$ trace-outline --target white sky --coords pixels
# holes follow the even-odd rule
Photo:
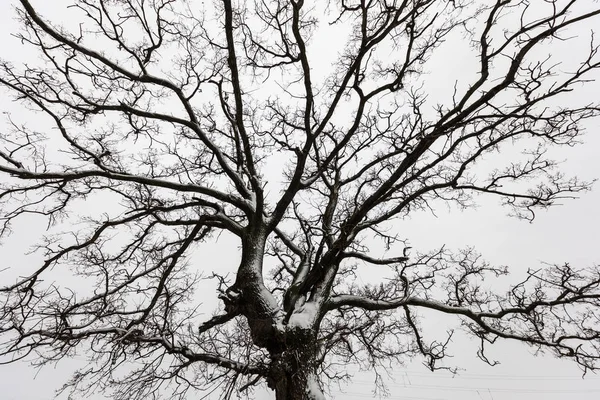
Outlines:
[[[600,184],[592,192],[583,194],[579,200],[566,202],[561,206],[539,213],[535,222],[531,224],[506,217],[507,210],[498,207],[496,199],[488,199],[476,210],[447,212],[440,207],[437,218],[430,215],[415,215],[405,226],[411,245],[416,248],[429,249],[445,244],[452,249],[473,245],[492,263],[509,265],[517,281],[529,267],[539,267],[541,262],[568,262],[577,267],[588,267],[600,262],[598,252],[600,217]],[[490,348],[490,354],[500,361],[502,365],[492,368],[475,359],[476,345],[459,335],[452,349],[452,363],[465,369],[459,377],[452,378],[443,372],[431,374],[417,362],[390,372],[396,379],[390,386],[391,399],[504,400],[542,400],[569,399],[590,400],[600,398],[600,376],[589,376],[582,381],[580,372],[571,362],[554,359],[548,356],[535,358],[527,347],[513,343],[502,343]],[[67,360],[55,369],[47,368],[38,373],[24,362],[0,367],[0,399],[15,400],[44,400],[52,398],[53,391],[63,383],[78,363]],[[600,178],[600,133],[598,129],[600,121],[590,124],[585,144],[564,153],[566,172],[578,174],[585,179]],[[8,39],[9,32],[15,32],[12,8],[13,0],[0,0],[0,58],[10,53],[12,58],[22,49],[18,41]],[[0,269],[22,259],[23,246],[19,247],[30,233],[32,226],[23,226],[0,249]],[[353,379],[342,394],[332,388],[335,399],[371,398],[372,379],[367,372]],[[433,327],[443,326],[448,318],[433,314],[425,319],[424,325]],[[272,399],[274,394],[257,394],[258,399]],[[6,100],[0,99],[0,107],[4,106]]]

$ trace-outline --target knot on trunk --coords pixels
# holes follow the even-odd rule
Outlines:
[[[241,300],[242,298],[241,293],[238,289],[234,287],[230,287],[223,291],[221,290],[218,298],[223,302],[225,310],[228,314],[235,314],[239,313]]]

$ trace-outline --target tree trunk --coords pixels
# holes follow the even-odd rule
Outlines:
[[[276,400],[324,400],[325,398],[317,378],[316,369],[316,360],[317,348],[315,335],[313,329],[300,329],[296,328],[286,332],[285,349],[277,354],[272,354],[272,360],[269,386],[276,392]]]
[[[269,387],[275,391],[277,400],[325,400],[316,372],[316,361],[318,350],[316,335],[316,313],[304,313],[300,323],[288,324],[284,321],[285,315],[270,292],[266,288],[262,279],[262,267],[265,244],[265,233],[259,229],[248,233],[243,237],[242,257],[235,283],[232,290],[241,291],[241,297],[232,298],[232,305],[241,310],[248,322],[253,342],[256,346],[266,349],[272,355],[268,381]]]
[[[301,370],[295,372],[287,371],[275,385],[276,400],[325,400],[323,393],[317,381],[316,374],[312,371],[299,371]]]
[[[306,364],[297,358],[303,358],[303,355],[292,352],[289,354],[283,354],[281,358],[274,361],[271,370],[272,372],[270,386],[275,392],[276,396],[276,400],[324,400],[325,398],[319,384],[313,362]]]

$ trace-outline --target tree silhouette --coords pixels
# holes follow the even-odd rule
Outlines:
[[[574,361],[585,371],[597,369],[600,355],[600,274],[597,268],[580,269],[558,264],[532,271],[506,291],[491,292],[482,280],[508,274],[508,268],[489,265],[475,250],[423,249],[411,252],[399,224],[413,212],[447,204],[471,208],[482,194],[498,196],[516,217],[533,220],[536,211],[590,188],[590,184],[562,174],[548,150],[578,143],[584,121],[600,114],[598,106],[572,94],[594,78],[600,63],[594,35],[571,37],[570,30],[600,15],[600,7],[587,1],[549,0],[532,5],[527,0],[349,0],[322,2],[263,0],[251,2],[174,0],[76,0],[57,18],[42,14],[32,0],[21,0],[17,13],[23,28],[18,35],[26,51],[35,50],[38,58],[21,66],[2,61],[0,83],[29,112],[36,129],[7,113],[8,127],[0,135],[2,236],[29,214],[47,222],[48,232],[34,250],[44,261],[17,277],[2,280],[0,323],[2,361],[11,362],[34,354],[42,364],[84,351],[91,361],[65,385],[66,389],[109,392],[117,399],[155,398],[167,384],[171,398],[185,398],[190,389],[221,389],[224,399],[266,383],[279,399],[322,399],[325,386],[348,373],[335,365],[354,363],[374,369],[420,355],[430,369],[443,368],[450,340],[427,342],[419,325],[419,309],[456,315],[465,331],[480,339],[479,357],[489,364],[484,347],[499,338],[512,339]],[[239,264],[229,277],[217,261],[199,258],[223,233],[238,239]],[[211,318],[203,318],[194,289],[207,277],[216,280],[220,307]],[[473,71],[454,72],[435,56],[466,42]],[[372,268],[387,270],[387,278],[374,286],[355,278]],[[327,43],[336,62],[329,68],[311,45]],[[378,241],[397,254],[390,257],[368,251]],[[450,86],[450,92],[432,87],[434,73]],[[555,50],[565,43],[582,43],[567,54]],[[58,270],[72,275],[71,280],[51,281]],[[99,198],[101,203],[86,211],[85,204]]]

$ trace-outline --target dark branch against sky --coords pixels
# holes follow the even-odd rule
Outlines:
[[[14,54],[2,54],[0,83],[10,98],[0,138],[1,234],[7,239],[25,223],[47,231],[42,235],[32,234],[32,262],[2,271],[0,328],[3,362],[34,357],[38,363],[51,363],[84,351],[90,362],[67,383],[70,390],[110,392],[117,398],[148,397],[163,391],[162,382],[174,382],[172,397],[186,398],[192,390],[210,391],[216,384],[225,398],[266,384],[280,399],[322,398],[322,388],[348,377],[343,365],[354,364],[375,371],[377,388],[388,365],[418,358],[431,370],[457,370],[450,357],[458,329],[478,340],[478,358],[493,366],[488,347],[499,339],[509,339],[573,362],[585,372],[597,369],[600,356],[600,273],[596,264],[549,260],[547,265],[527,265],[527,272],[486,261],[486,240],[449,246],[469,226],[459,218],[453,230],[442,229],[426,216],[449,210],[466,213],[496,198],[513,217],[531,223],[540,212],[585,194],[592,187],[593,167],[571,175],[561,162],[583,138],[585,127],[596,127],[600,107],[593,95],[600,62],[594,31],[600,8],[581,1],[558,1],[532,5],[525,1],[439,1],[423,0],[309,3],[302,1],[231,2],[121,1],[77,0],[58,14],[33,1],[21,0],[14,11],[20,24],[15,39],[37,58],[24,61]],[[457,326],[432,334],[422,315],[455,316]],[[211,316],[202,307],[205,281],[211,281],[218,310]],[[427,220],[432,243],[417,242],[416,216]],[[227,257],[212,253],[209,247],[228,242]]]

